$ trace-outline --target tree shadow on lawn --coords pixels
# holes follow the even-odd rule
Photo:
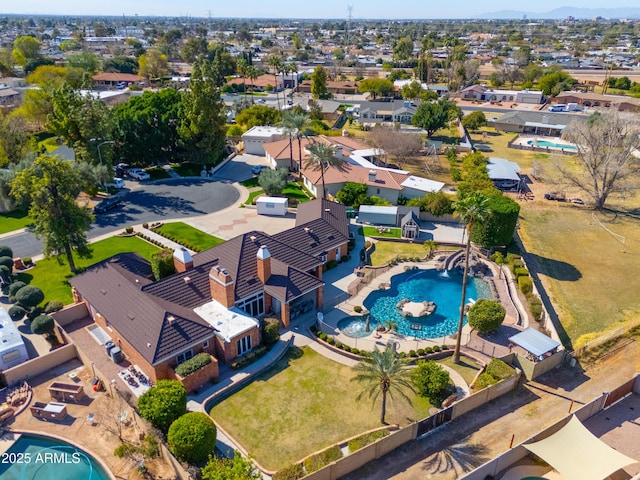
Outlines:
[[[255,378],[254,382],[266,382],[290,366],[291,361],[301,358],[304,354],[304,352],[301,348],[297,347],[289,347],[283,358],[278,361],[274,365],[264,372],[259,375]]]
[[[579,281],[582,277],[581,272],[574,266],[566,262],[545,257],[543,257],[533,253],[527,253],[527,261],[530,262],[532,260],[540,267],[539,272],[549,277],[559,281]]]

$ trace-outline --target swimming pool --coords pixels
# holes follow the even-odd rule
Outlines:
[[[5,452],[0,455],[0,479],[5,480],[49,480],[53,479],[76,480],[111,480],[110,476],[99,463],[84,451],[70,444],[54,438],[29,434],[24,434]]]
[[[560,149],[568,150],[577,151],[577,147],[575,145],[565,144],[560,144],[544,140],[538,140],[536,141],[532,140],[528,140],[526,144],[532,146],[536,145],[539,147],[544,147]]]
[[[397,323],[399,333],[408,337],[423,338],[437,338],[446,336],[456,332],[459,315],[460,299],[462,291],[462,272],[455,270],[444,272],[433,269],[411,270],[391,277],[391,287],[386,290],[377,290],[369,294],[363,303],[370,313],[370,332],[366,332],[363,327],[366,317],[350,317],[339,322],[337,328],[346,327],[355,335],[343,332],[348,335],[362,337],[370,335],[378,324],[390,321]],[[405,298],[413,302],[434,301],[437,305],[435,312],[427,317],[403,317],[396,305]],[[466,299],[492,298],[487,282],[468,276]]]

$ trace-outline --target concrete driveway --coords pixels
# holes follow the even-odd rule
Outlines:
[[[252,177],[251,169],[258,165],[269,166],[269,164],[264,156],[245,154],[236,155],[236,156],[216,172],[213,178],[217,180],[236,182],[242,181]]]

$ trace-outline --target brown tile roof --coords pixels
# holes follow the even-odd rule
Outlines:
[[[265,292],[284,303],[288,303],[306,293],[315,290],[325,283],[313,275],[298,270],[275,259],[273,259],[271,263],[272,274],[264,286]]]
[[[370,169],[359,165],[350,164],[345,162],[340,168],[331,166],[324,172],[324,180],[327,185],[339,183],[350,182],[359,183],[374,187],[385,188],[396,190],[403,190],[401,183],[410,175],[401,173],[391,172],[387,170],[376,169],[376,181],[369,181],[369,173]],[[313,184],[321,184],[322,179],[320,170],[306,166],[303,159],[303,165],[302,174]]]
[[[275,88],[275,82],[273,74],[264,74],[254,79],[250,79],[248,76],[246,79],[240,78],[236,78],[232,79],[227,82],[229,84],[233,84],[242,85],[246,83],[246,85],[252,85],[265,88],[268,84]]]
[[[165,300],[191,309],[199,307],[211,300],[211,290],[209,282],[209,273],[212,267],[218,264],[217,258],[201,265],[195,266],[187,271],[175,274],[143,287],[143,291],[150,294],[161,298]]]
[[[190,310],[146,293],[141,287],[150,283],[148,279],[128,270],[128,267],[140,268],[140,259],[131,258],[136,254],[120,254],[90,267],[84,272],[68,281],[102,315],[107,319],[114,329],[128,341],[149,363],[154,364],[166,357],[212,337],[215,331],[211,326]]]
[[[352,151],[371,148],[359,140],[348,137],[328,137],[323,135],[319,135],[311,138],[304,138],[301,140],[303,164],[308,154],[306,146],[314,142],[322,142],[343,149],[345,155],[349,156]],[[264,149],[272,158],[279,159],[290,159],[289,140],[285,139],[264,144]],[[297,139],[294,139],[292,143],[293,157],[295,161],[299,159],[299,151]]]

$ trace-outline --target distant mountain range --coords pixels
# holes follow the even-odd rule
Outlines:
[[[511,10],[505,10],[481,15],[477,18],[488,19],[521,19],[526,16],[529,19],[564,19],[571,16],[577,19],[589,19],[599,17],[614,19],[624,18],[629,19],[640,18],[640,8],[631,7],[611,8],[590,8],[568,7],[562,7],[546,12],[530,12]]]

